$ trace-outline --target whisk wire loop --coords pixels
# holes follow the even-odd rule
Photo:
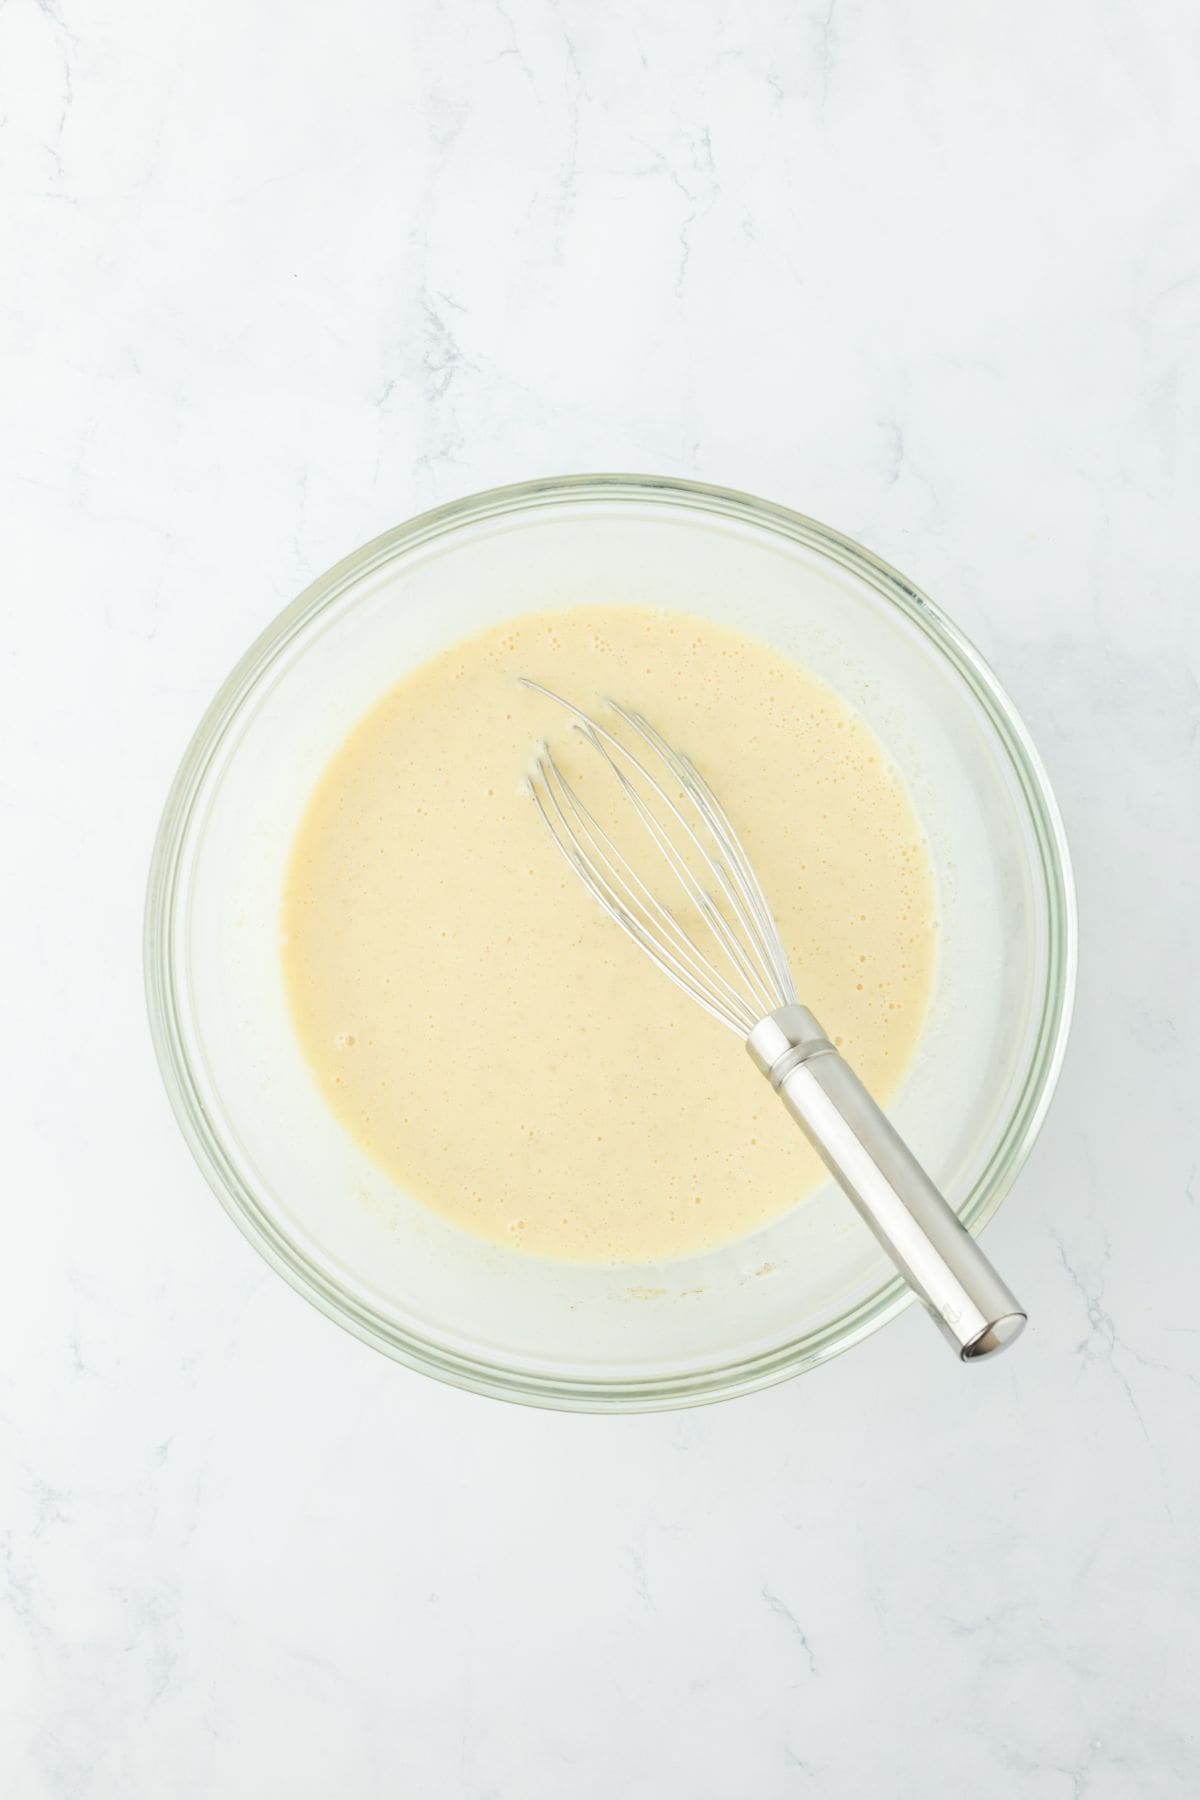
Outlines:
[[[643,755],[570,702],[526,677],[521,683],[561,706],[607,767],[685,899],[709,933],[711,944],[707,952],[654,891],[581,798],[546,745],[538,747],[528,784],[540,815],[558,848],[597,901],[673,981],[730,1030],[745,1038],[758,1021],[796,998],[776,924],[748,858],[725,813],[691,761],[677,752],[641,715],[610,702],[610,710],[644,750]]]
[[[531,780],[529,789],[557,847],[601,906],[658,964],[662,971],[719,1021],[745,1036],[755,1021],[735,990],[710,964],[671,911],[650,890],[568,782],[548,748],[540,748],[536,766],[541,781]]]

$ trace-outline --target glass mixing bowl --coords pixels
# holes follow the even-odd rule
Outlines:
[[[146,973],[152,1033],[169,1096],[194,1156],[223,1205],[268,1261],[313,1303],[362,1339],[416,1369],[488,1395],[571,1409],[643,1410],[726,1398],[796,1374],[851,1346],[895,1316],[912,1298],[838,1189],[830,1182],[765,1230],[705,1254],[654,1265],[582,1267],[539,1260],[464,1235],[391,1186],[336,1123],[315,1090],[290,1028],[277,951],[284,862],[301,812],[324,764],[371,702],[408,671],[455,640],[519,613],[577,602],[633,603],[705,615],[768,642],[821,676],[865,718],[904,777],[927,833],[940,909],[938,966],[928,1022],[891,1115],[973,1233],[988,1221],[1018,1173],[1045,1115],[1063,1055],[1073,992],[1076,935],[1068,851],[1050,786],[1023,726],[990,670],[953,625],[905,579],[857,545],[803,516],[739,493],[663,478],[604,476],[543,480],[484,493],[422,515],[357,551],[305,591],[246,653],[204,716],[171,789],[153,856],[146,919]],[[463,1131],[469,1130],[470,1042],[464,1043]]]

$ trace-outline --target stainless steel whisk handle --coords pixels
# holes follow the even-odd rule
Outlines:
[[[748,1049],[867,1224],[963,1360],[974,1360],[1000,1351],[1016,1338],[1026,1322],[1025,1312],[847,1062],[826,1037],[814,1016],[800,1005],[787,1005],[760,1021],[746,1040]]]

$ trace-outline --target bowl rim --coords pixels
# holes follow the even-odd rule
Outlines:
[[[402,1363],[452,1385],[491,1397],[562,1410],[623,1412],[661,1410],[731,1398],[789,1378],[846,1351],[898,1315],[915,1298],[898,1275],[853,1307],[800,1337],[749,1358],[660,1375],[599,1378],[536,1372],[447,1348],[401,1327],[344,1288],[290,1240],[238,1169],[208,1115],[188,1057],[176,991],[176,947],[190,844],[208,774],[255,689],[308,626],[360,579],[419,546],[490,518],[569,503],[648,502],[746,522],[797,542],[854,574],[918,628],[965,685],[991,725],[1015,776],[1037,847],[1046,913],[1047,961],[1040,1013],[1024,1079],[991,1156],[959,1212],[967,1228],[977,1234],[997,1210],[1025,1163],[1047,1113],[1061,1071],[1073,1010],[1077,962],[1076,898],[1068,843],[1048,776],[1017,710],[985,660],[963,632],[917,586],[853,539],[791,509],[737,490],[675,477],[629,474],[586,474],[539,478],[485,490],[427,510],[366,543],[311,582],[256,638],[221,685],[191,738],[169,790],[154,844],[147,886],[143,944],[146,997],[153,1045],[172,1109],[196,1162],[224,1209],[264,1257],[298,1292],[351,1333]]]

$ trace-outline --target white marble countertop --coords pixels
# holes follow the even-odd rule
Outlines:
[[[1200,886],[1200,434],[1200,32],[1187,0],[814,0],[616,0],[380,0],[163,6],[148,0],[9,0],[0,7],[0,508],[3,512],[3,1094],[8,1243],[0,1321],[0,1791],[14,1800],[323,1800],[329,1795],[522,1800],[1157,1800],[1198,1794],[1200,1408],[1197,891]],[[932,593],[979,643],[1022,708],[1057,784],[1076,858],[1083,921],[1079,1012],[1063,1083],[1040,1145],[988,1238],[1034,1316],[1011,1358],[964,1373],[914,1312],[837,1364],[754,1398],[696,1413],[609,1420],[524,1412],[440,1388],[384,1361],[317,1316],[262,1264],[213,1203],[168,1114],[144,1029],[139,938],[144,868],[166,785],[199,713],[239,652],[296,590],[347,550],[429,503],[532,474],[607,467],[697,475],[786,501],[862,539]]]

